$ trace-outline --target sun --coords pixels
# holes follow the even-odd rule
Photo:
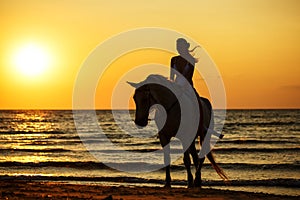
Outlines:
[[[27,44],[22,47],[18,50],[14,56],[13,61],[17,71],[23,74],[24,75],[30,76],[30,77],[39,75],[46,71],[46,70],[49,66],[50,62],[49,54],[45,51],[45,49],[40,46],[36,44]]]

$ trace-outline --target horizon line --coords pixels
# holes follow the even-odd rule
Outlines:
[[[10,111],[25,110],[51,110],[56,111],[54,110],[61,111],[70,111],[74,110],[79,111],[90,111],[94,110],[99,111],[109,111],[113,110],[120,111],[124,111],[128,110],[131,111],[135,111],[135,109],[112,109],[106,108],[88,109],[81,109],[63,108],[0,108],[0,111],[7,111],[12,110]],[[285,107],[277,108],[267,107],[269,108],[226,108],[224,109],[216,108],[212,110],[300,110],[300,106],[299,108],[294,107],[288,108],[290,107],[283,108]]]

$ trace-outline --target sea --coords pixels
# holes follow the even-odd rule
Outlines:
[[[138,129],[133,123],[134,111],[111,110],[81,111],[82,123],[86,126],[76,127],[72,110],[1,110],[0,115],[0,180],[6,180],[55,181],[76,184],[93,184],[117,186],[163,186],[165,174],[163,166],[163,159],[160,153],[161,148],[157,135],[157,129],[154,123],[150,121],[148,127],[144,129]],[[212,150],[219,165],[231,180],[225,183],[206,160],[202,169],[203,188],[209,188],[293,196],[300,196],[300,110],[296,109],[286,110],[226,110],[225,122],[222,131],[224,138],[217,141]],[[187,187],[186,175],[180,142],[174,139],[171,147],[172,151],[171,172],[173,187]],[[95,114],[99,127],[95,129],[89,125],[89,119],[85,118],[91,111]],[[198,142],[196,142],[197,148],[199,150]],[[214,110],[217,115],[219,110]],[[123,120],[116,120],[116,117]]]

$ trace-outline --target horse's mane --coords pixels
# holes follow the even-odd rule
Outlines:
[[[172,92],[179,95],[180,97],[183,94],[190,95],[187,92],[187,88],[180,86],[180,85],[169,80],[168,78],[158,74],[151,74],[142,82],[145,84],[147,84],[156,83],[165,87],[171,89]]]
[[[150,74],[146,79],[145,81],[148,82],[154,82],[152,81],[159,82],[167,82],[172,83],[167,79],[168,78],[158,74]]]
[[[158,74],[151,74],[145,79],[144,83],[148,84],[148,83],[152,84],[150,83],[156,83],[163,86],[168,88],[172,88],[174,91],[178,91],[178,93],[180,89],[177,84],[176,84],[168,79],[168,78]]]

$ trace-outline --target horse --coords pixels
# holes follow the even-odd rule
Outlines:
[[[149,113],[152,106],[158,104],[165,110],[166,118],[163,124],[157,115],[155,117],[155,121],[159,129],[158,135],[160,143],[163,148],[164,156],[165,170],[166,174],[164,187],[171,188],[170,162],[170,145],[171,138],[176,136],[182,143],[184,151],[183,161],[187,171],[188,188],[195,187],[201,187],[202,183],[201,176],[201,169],[205,160],[205,156],[199,157],[195,146],[195,140],[199,135],[200,139],[199,142],[201,146],[208,132],[209,128],[213,127],[213,113],[211,104],[208,99],[201,97],[197,94],[197,102],[199,105],[199,110],[201,115],[199,120],[197,122],[196,133],[185,133],[183,137],[177,137],[176,133],[178,131],[181,118],[181,108],[177,96],[167,87],[162,85],[168,85],[172,87],[177,83],[173,83],[166,78],[160,75],[155,75],[151,74],[143,81],[139,83],[126,82],[136,89],[135,90],[133,97],[136,107],[134,123],[139,127],[143,127],[147,126]],[[228,180],[226,175],[216,162],[211,151],[209,151],[206,156],[219,176],[225,181]],[[194,180],[191,170],[191,164],[190,155],[192,156],[194,166],[196,169]],[[186,136],[185,135],[191,135],[192,141],[188,143],[182,139]],[[220,134],[219,137],[221,138],[224,136]],[[162,84],[155,84],[157,83],[164,83]]]

